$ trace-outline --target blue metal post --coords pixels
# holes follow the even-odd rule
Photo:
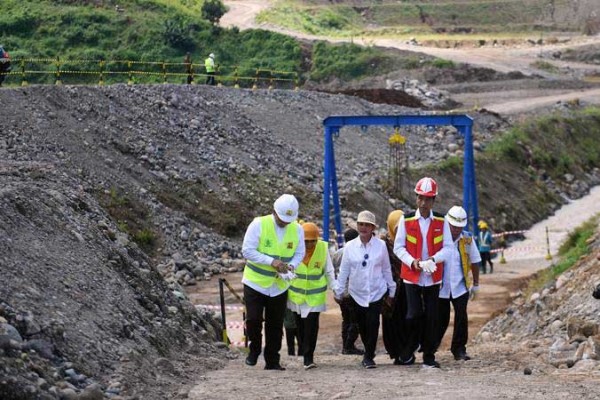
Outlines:
[[[468,125],[464,127],[465,131],[465,154],[469,153],[469,164],[464,166],[464,167],[469,169],[470,173],[470,197],[469,197],[471,209],[468,215],[472,215],[473,227],[473,231],[477,238],[479,233],[478,220],[479,222],[478,207],[478,200],[476,184],[475,165],[472,132],[472,125]]]
[[[324,152],[324,172],[323,195],[323,240],[328,243],[329,237],[330,206],[331,188],[331,178],[332,172],[331,165],[333,153],[333,145],[332,128],[326,125],[325,129]]]

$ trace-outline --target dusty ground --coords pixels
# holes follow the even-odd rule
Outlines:
[[[329,298],[329,310],[322,315],[316,358],[319,368],[307,372],[303,370],[301,358],[282,355],[282,364],[288,368],[285,372],[263,371],[262,359],[256,367],[248,367],[243,364],[243,353],[221,370],[211,371],[201,378],[188,396],[192,399],[299,398],[339,399],[344,398],[392,398],[400,395],[431,399],[435,398],[460,399],[466,398],[485,399],[502,398],[555,399],[569,397],[587,399],[596,398],[600,387],[600,376],[592,373],[574,374],[547,374],[537,370],[522,359],[515,359],[510,345],[496,343],[480,344],[470,343],[467,350],[475,358],[467,363],[454,361],[448,350],[448,333],[438,355],[442,370],[424,370],[419,363],[409,367],[394,366],[386,355],[382,343],[378,345],[377,370],[366,371],[359,366],[360,356],[342,356],[339,336],[340,320],[339,309]],[[594,188],[588,196],[563,207],[552,217],[535,225],[525,233],[525,240],[514,243],[505,254],[506,264],[500,264],[496,258],[495,273],[481,276],[481,295],[469,304],[470,326],[470,337],[474,338],[478,330],[495,314],[509,305],[511,294],[521,286],[525,279],[539,269],[549,266],[552,261],[546,259],[546,227],[549,231],[550,250],[555,260],[557,248],[571,230],[583,222],[591,215],[600,212],[600,188]],[[197,285],[189,295],[194,303],[213,304],[218,302],[218,283],[214,280]],[[224,276],[239,292],[241,277],[239,273]],[[237,313],[228,314],[228,321],[240,320],[241,314]],[[523,375],[524,368],[529,366],[533,368],[533,375]],[[226,300],[233,305],[240,306],[229,293]],[[239,339],[240,331],[235,330],[230,333]]]

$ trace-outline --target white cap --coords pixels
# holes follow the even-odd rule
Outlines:
[[[456,227],[465,227],[467,224],[467,213],[462,207],[458,206],[454,206],[447,212],[446,217],[447,221],[452,225]]]
[[[215,57],[214,53],[210,53],[209,56],[210,58],[214,58]]]
[[[357,219],[357,223],[368,223],[374,226],[375,227],[377,227],[375,215],[371,212],[367,210],[366,210],[359,212]]]
[[[275,211],[277,215],[283,222],[290,223],[296,220],[298,216],[299,205],[297,199],[293,195],[289,194],[283,194],[275,201],[273,206]]]

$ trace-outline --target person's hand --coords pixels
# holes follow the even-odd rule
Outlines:
[[[475,300],[477,294],[479,290],[479,285],[474,285],[469,288],[469,300]]]
[[[288,266],[288,264],[278,259],[274,259],[271,265],[279,272],[281,273],[285,273],[292,269]]]
[[[419,259],[414,259],[414,260],[411,266],[414,270],[420,271],[421,269],[420,262],[422,261]]]
[[[436,263],[431,259],[427,259],[429,260],[419,262],[419,265],[422,270],[428,273],[434,273],[437,269],[437,267]]]
[[[394,303],[394,299],[395,298],[387,296],[389,297],[386,297],[384,301],[385,301],[386,305],[390,308],[392,308],[392,307]]]

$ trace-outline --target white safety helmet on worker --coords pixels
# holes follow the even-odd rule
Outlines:
[[[425,177],[420,179],[417,183],[415,187],[415,194],[420,195],[427,197],[433,197],[437,196],[438,192],[438,187],[436,182],[433,178]]]
[[[214,60],[215,56],[214,53],[210,53],[209,56],[209,58],[213,58]]]
[[[277,215],[282,221],[286,223],[290,223],[296,220],[298,216],[299,204],[297,200],[293,195],[289,194],[283,194],[275,201],[273,206],[275,211]]]
[[[467,214],[463,207],[457,206],[453,206],[446,215],[446,218],[449,224],[457,227],[461,227],[461,228],[466,226],[468,221],[467,218]]]

